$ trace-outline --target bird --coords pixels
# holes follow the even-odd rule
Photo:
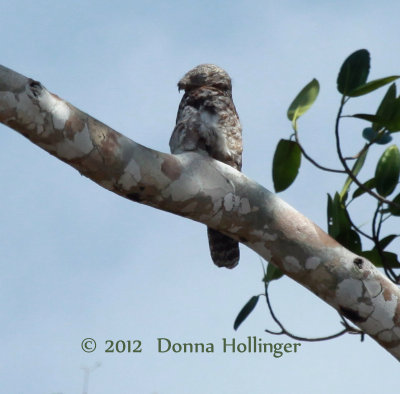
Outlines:
[[[178,81],[178,91],[184,90],[184,94],[181,100],[177,114],[176,123],[169,142],[171,153],[176,154],[190,151],[194,151],[205,154],[240,171],[242,166],[242,127],[232,97],[232,80],[225,70],[213,64],[200,64],[189,71]],[[216,230],[207,227],[208,238],[211,257],[215,265],[219,267],[233,268],[238,264],[240,255],[238,242]]]

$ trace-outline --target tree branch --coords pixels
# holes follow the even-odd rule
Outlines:
[[[101,186],[126,198],[194,220],[221,231],[238,240],[278,267],[288,276],[305,286],[376,340],[395,357],[400,359],[400,290],[367,260],[347,250],[330,237],[312,222],[276,196],[243,174],[224,164],[194,152],[172,155],[149,149],[134,142],[49,92],[39,83],[0,66],[0,122],[14,129],[45,150],[70,165]]]

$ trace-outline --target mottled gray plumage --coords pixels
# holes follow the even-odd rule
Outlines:
[[[175,128],[170,139],[170,148],[172,153],[180,153],[186,151],[203,151],[213,158],[229,165],[240,171],[242,163],[242,142],[241,135],[242,131],[239,119],[232,98],[232,88],[230,76],[220,67],[210,64],[204,64],[196,67],[187,73],[178,83],[179,90],[186,90],[179,106]],[[208,234],[211,256],[215,264],[220,267],[234,268],[239,262],[239,247],[236,241],[215,230],[208,228]]]

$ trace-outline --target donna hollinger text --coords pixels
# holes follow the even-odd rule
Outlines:
[[[158,353],[214,353],[218,352],[227,353],[267,353],[276,358],[280,358],[287,353],[296,353],[301,346],[301,343],[272,343],[264,342],[262,338],[258,338],[255,336],[249,336],[244,340],[240,341],[234,338],[222,338],[220,343],[204,343],[200,342],[196,343],[188,342],[183,343],[177,342],[167,338],[157,338],[157,349]]]

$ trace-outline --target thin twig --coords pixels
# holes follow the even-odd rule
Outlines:
[[[296,129],[294,129],[294,133],[296,142],[298,145],[304,157],[316,167],[320,169],[328,172],[341,173],[347,173],[343,170],[332,169],[324,166],[323,166],[318,163],[308,155],[303,147],[300,143],[298,136],[298,133]]]
[[[351,226],[355,229],[356,232],[362,235],[366,238],[372,241],[373,241],[373,237],[368,234],[360,229],[359,227],[355,225],[351,218],[350,214],[347,215],[347,216]]]
[[[302,341],[311,342],[315,342],[328,340],[336,338],[345,334],[346,333],[357,334],[361,334],[361,341],[365,337],[363,332],[357,329],[350,326],[347,322],[342,315],[342,323],[345,328],[341,331],[335,334],[323,337],[315,338],[311,338],[301,337],[293,334],[288,331],[279,320],[276,316],[272,308],[268,292],[268,283],[265,283],[265,295],[268,308],[271,315],[276,324],[281,328],[281,332],[276,332],[269,330],[265,329],[265,332],[275,335],[286,335],[293,339]]]

